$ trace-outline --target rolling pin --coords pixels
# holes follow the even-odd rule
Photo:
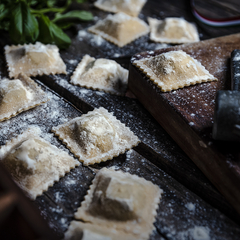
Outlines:
[[[235,49],[231,54],[231,90],[220,90],[217,92],[215,105],[214,116],[213,132],[212,133],[213,139],[217,140],[232,141],[239,141],[240,139],[240,80],[240,49]]]

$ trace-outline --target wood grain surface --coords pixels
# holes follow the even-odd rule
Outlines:
[[[51,97],[51,101],[43,105],[21,114],[7,121],[0,123],[0,145],[20,133],[30,125],[37,125],[42,129],[43,137],[50,139],[51,143],[67,151],[66,147],[50,133],[51,127],[71,119],[97,107],[101,106],[112,112],[119,120],[127,125],[141,139],[141,144],[132,150],[110,161],[89,167],[79,166],[70,172],[46,192],[37,198],[34,202],[49,225],[59,237],[62,237],[73,217],[74,213],[80,205],[98,169],[104,167],[112,167],[135,174],[153,182],[164,190],[163,198],[159,206],[155,224],[156,229],[149,239],[193,239],[194,232],[203,230],[210,239],[238,239],[240,234],[239,216],[236,212],[189,158],[150,114],[137,99],[128,97],[120,97],[71,85],[69,79],[78,63],[86,53],[97,58],[102,57],[115,59],[127,69],[131,58],[134,54],[150,50],[154,51],[167,45],[151,42],[148,35],[142,37],[122,48],[118,47],[87,32],[87,28],[92,25],[99,19],[103,19],[108,13],[95,9],[91,1],[82,6],[86,10],[90,10],[95,16],[93,21],[76,25],[68,31],[73,43],[67,50],[61,51],[61,56],[66,64],[68,75],[45,76],[34,78]],[[149,16],[161,19],[169,16],[182,17],[197,24],[201,40],[239,32],[240,28],[216,29],[197,22],[191,13],[189,1],[181,0],[158,1],[148,0],[139,17],[144,20]],[[3,31],[0,38],[0,73],[1,79],[8,76],[3,50],[4,45],[11,43],[7,34]]]

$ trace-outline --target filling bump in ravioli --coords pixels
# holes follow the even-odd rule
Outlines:
[[[75,214],[75,218],[91,223],[95,225],[109,227],[109,229],[115,229],[120,232],[122,231],[131,234],[139,239],[148,239],[149,236],[154,228],[153,223],[155,218],[156,212],[161,196],[162,191],[159,187],[148,181],[135,175],[133,175],[119,171],[103,168],[97,174],[84,201]]]
[[[12,80],[4,79],[0,80],[0,121],[8,119],[14,116],[23,111],[25,111],[48,101],[48,97],[40,87],[32,80],[26,76],[20,74],[17,79]]]
[[[150,27],[150,39],[156,42],[169,43],[173,43],[177,44],[195,42],[199,41],[199,38],[197,29],[195,25],[181,18],[167,18],[163,20],[159,20],[152,18],[149,17],[148,20]]]
[[[118,12],[123,12],[131,16],[136,17],[137,17],[141,10],[143,6],[146,2],[146,0],[98,0],[93,4],[100,9],[105,11],[117,13]]]
[[[121,47],[146,34],[149,32],[149,28],[147,24],[143,21],[138,18],[134,17],[132,17],[124,13],[120,12],[114,15],[109,15],[103,20],[98,21],[96,24],[88,29],[89,31],[99,35],[109,41]]]
[[[134,61],[133,64],[136,66],[145,74],[164,92],[174,90],[199,83],[217,80],[214,76],[209,73],[201,63],[184,52],[180,50],[178,51],[172,51],[160,54],[156,56],[148,58],[144,58],[139,60]]]
[[[29,129],[0,148],[0,160],[5,166],[8,169],[16,183],[20,186],[31,199],[34,199],[44,191],[45,191],[57,181],[74,167],[79,165],[79,161],[75,160],[64,151],[57,148],[39,136],[41,132],[39,128],[31,128]]]
[[[77,85],[84,87],[91,88],[95,90],[100,90],[114,94],[119,95],[123,95],[126,93],[128,81],[128,70],[122,68],[116,61],[100,58],[101,59],[96,59],[87,55],[85,55],[82,60],[79,64],[74,72],[73,76],[71,78],[71,83]]]
[[[1,82],[0,89],[0,110],[1,114],[6,113],[10,109],[14,111],[15,112],[20,108],[21,108],[23,104],[28,103],[32,98],[32,92],[26,89],[21,80],[18,79],[14,80],[3,79]]]
[[[5,46],[5,54],[7,62],[9,72],[9,76],[16,78],[21,72],[28,76],[33,76],[46,74],[47,75],[51,74],[64,73],[66,74],[66,66],[61,58],[59,54],[59,50],[57,46],[48,44],[49,45],[45,45],[39,42],[33,44],[28,44],[13,46]]]
[[[103,108],[99,108],[89,112],[66,123],[53,128],[52,130],[67,146],[79,159],[85,165],[87,165],[109,160],[116,156],[121,154],[135,146],[139,143],[139,139],[131,132],[131,130],[115,118],[113,115]]]
[[[137,234],[137,236],[132,235],[134,234],[124,232],[122,231],[116,231],[116,229],[89,223],[84,223],[80,221],[76,221],[75,220],[71,221],[70,225],[65,235],[64,239],[67,240],[75,240],[73,239],[82,240],[143,240],[147,238],[140,238]]]

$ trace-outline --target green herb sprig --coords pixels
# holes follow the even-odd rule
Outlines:
[[[59,1],[55,0],[7,0],[1,0],[0,7],[0,28],[10,32],[9,33],[10,37],[15,44],[34,43],[37,41],[47,44],[55,44],[62,49],[67,48],[71,43],[71,39],[61,30],[69,27],[73,24],[73,20],[81,20],[85,21],[92,20],[93,16],[90,12],[78,10],[67,11],[72,2],[82,3],[86,0],[63,0]]]

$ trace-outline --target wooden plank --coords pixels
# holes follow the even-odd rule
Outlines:
[[[139,100],[165,129],[194,162],[236,209],[240,214],[240,194],[239,183],[240,179],[239,170],[239,164],[235,159],[234,153],[238,152],[238,148],[234,148],[234,144],[223,144],[212,140],[211,136],[215,98],[217,90],[226,88],[230,83],[229,81],[230,77],[228,63],[230,56],[232,50],[240,47],[240,34],[238,34],[205,41],[194,44],[179,46],[162,50],[158,50],[151,54],[145,53],[135,55],[132,60],[155,55],[172,50],[180,49],[185,51],[193,57],[199,60],[212,74],[218,78],[217,82],[205,83],[181,89],[167,93],[163,93],[134,66],[130,65],[129,87]]]

